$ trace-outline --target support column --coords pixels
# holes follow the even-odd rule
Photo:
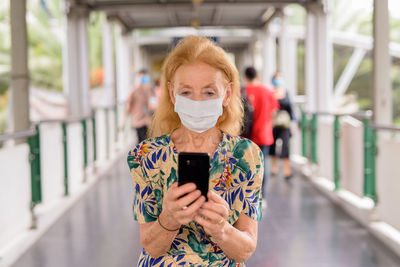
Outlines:
[[[374,0],[374,17],[373,21],[374,23],[373,30],[374,28],[373,55],[373,67],[374,113],[374,122],[380,124],[392,124],[393,113],[392,94],[392,89],[390,75],[390,64],[391,66],[389,50],[389,28],[388,5],[388,0]]]
[[[132,58],[131,54],[130,43],[131,35],[127,34],[122,34],[122,31],[120,31],[116,38],[116,54],[117,82],[117,101],[120,102],[125,101],[129,93],[131,84],[131,75],[130,70],[131,71],[130,59]]]
[[[269,24],[267,24],[264,29],[262,35],[262,59],[263,63],[262,78],[262,82],[265,84],[270,84],[271,82],[272,75],[276,72],[276,40],[275,36],[272,35],[270,29]]]
[[[11,33],[11,94],[12,118],[10,128],[12,132],[29,129],[30,127],[29,108],[30,110],[29,97],[29,81],[28,58],[27,36],[26,17],[26,0],[10,0],[10,11]]]
[[[317,58],[317,73],[315,73],[317,80],[317,107],[318,111],[325,111],[329,112],[332,110],[333,102],[333,48],[332,43],[329,32],[329,17],[328,13],[321,8],[318,10],[316,18],[317,20],[316,27],[317,25]]]
[[[279,44],[279,71],[282,73],[285,80],[288,80],[289,71],[288,68],[290,63],[288,61],[289,57],[288,50],[288,46],[287,25],[287,19],[283,12],[281,12],[281,17],[280,15],[281,21],[280,25]]]
[[[292,101],[294,98],[295,95],[296,97],[298,90],[298,74],[297,76],[298,71],[297,48],[297,40],[292,38],[288,39],[287,40],[287,53],[288,55],[286,59],[287,59],[286,68],[285,80],[287,89]]]
[[[68,100],[68,114],[72,117],[86,116],[90,114],[90,97],[89,92],[90,88],[89,71],[88,36],[87,27],[88,15],[87,10],[75,8],[69,11],[67,15],[67,21],[66,25],[67,29],[67,38],[66,42],[64,63],[66,75],[64,75],[64,86]]]
[[[246,67],[244,60],[244,51],[241,51],[235,55],[235,63],[237,67],[239,73],[240,81],[240,82],[243,86],[245,82],[244,77],[244,70]]]
[[[108,103],[104,103],[108,105],[113,105],[115,102],[115,72],[114,49],[114,42],[113,33],[112,22],[107,19],[103,22],[102,49],[103,60],[104,76],[104,82],[103,87],[106,93],[106,97],[105,98]]]
[[[284,9],[280,16],[281,20],[279,40],[279,70],[283,75],[285,81],[285,85],[292,100],[294,97],[297,93],[297,42],[294,38],[289,38],[287,34],[287,17],[285,14]]]
[[[253,66],[254,68],[254,43],[252,42],[248,44],[248,48],[245,50],[243,60],[244,64],[244,68],[246,68],[250,66]]]
[[[139,82],[136,78],[138,71],[143,68],[142,58],[140,52],[140,46],[138,42],[138,35],[137,30],[133,30],[132,34],[133,44],[133,61],[134,79],[134,84],[138,86]]]
[[[315,54],[316,46],[316,36],[315,32],[316,26],[316,21],[315,14],[309,8],[307,11],[306,29],[305,50],[305,89],[307,108],[309,112],[315,112],[317,108],[316,104],[317,102],[317,89],[316,78],[317,74],[316,57],[316,52]]]
[[[333,48],[329,33],[328,24],[328,13],[325,7],[318,4],[314,4],[307,7],[307,22],[305,70],[306,68],[306,87],[307,103],[310,111],[332,111],[333,91],[333,67],[332,62],[333,52]]]

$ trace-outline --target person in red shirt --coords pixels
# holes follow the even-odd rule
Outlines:
[[[274,111],[279,109],[279,103],[275,97],[273,90],[265,86],[259,81],[257,73],[254,67],[249,67],[245,70],[247,98],[254,108],[253,117],[252,130],[251,128],[249,139],[256,143],[260,147],[263,152],[265,165],[264,168],[264,175],[262,188],[263,200],[263,205],[265,201],[266,189],[268,174],[268,164],[269,146],[273,144],[274,141],[272,129],[272,122],[271,118]]]

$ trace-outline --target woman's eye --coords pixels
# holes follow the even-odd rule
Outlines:
[[[216,93],[212,91],[209,91],[205,93],[210,96],[214,96],[215,94]]]
[[[189,93],[189,91],[184,91],[180,92],[180,95],[188,95]]]

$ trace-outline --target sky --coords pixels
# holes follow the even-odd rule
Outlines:
[[[388,0],[389,11],[392,16],[398,19],[400,19],[400,0]],[[372,13],[373,0],[353,0],[352,2],[351,0],[352,6],[352,8],[358,9],[363,8],[369,8],[371,11]],[[378,1],[380,0],[376,0]]]
[[[400,19],[400,1],[398,0],[389,0],[389,11],[393,17],[398,18],[396,19]]]

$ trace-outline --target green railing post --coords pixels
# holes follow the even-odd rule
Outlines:
[[[109,159],[110,153],[110,138],[109,119],[109,112],[108,108],[106,108],[104,109],[105,113],[105,119],[106,137],[106,159]]]
[[[313,163],[317,163],[317,114],[314,113],[312,116],[311,123],[311,160]]]
[[[31,171],[31,209],[32,211],[35,205],[42,202],[41,178],[41,173],[40,150],[40,137],[39,126],[37,125],[35,126],[36,134],[28,138],[28,142],[30,149],[29,159],[30,163]]]
[[[93,110],[92,115],[92,119],[91,117],[92,123],[92,127],[93,145],[93,172],[97,171],[96,170],[97,151],[97,147],[96,130],[96,110]]]
[[[30,166],[31,172],[31,201],[30,205],[31,217],[31,229],[37,229],[37,218],[34,212],[34,209],[36,205],[42,202],[41,174],[40,150],[40,137],[39,126],[37,125],[35,126],[36,134],[28,138],[28,142],[30,150],[29,157]]]
[[[68,171],[68,155],[67,136],[67,124],[66,122],[62,122],[62,131],[63,135],[62,137],[64,152],[64,195],[67,196],[69,195],[69,190]]]
[[[335,190],[339,190],[340,188],[340,175],[339,150],[340,130],[339,116],[335,116],[334,121],[334,176]]]
[[[302,142],[302,155],[303,157],[307,157],[307,118],[305,113],[302,109],[301,114],[301,124]]]
[[[86,169],[88,164],[88,160],[87,141],[87,126],[86,119],[82,119],[84,120],[81,120],[82,128],[83,148],[83,182],[86,182],[87,178],[86,173]]]
[[[364,196],[368,197],[372,199],[377,203],[377,197],[375,183],[375,157],[377,152],[376,145],[376,131],[370,128],[370,119],[368,118],[364,120]]]

